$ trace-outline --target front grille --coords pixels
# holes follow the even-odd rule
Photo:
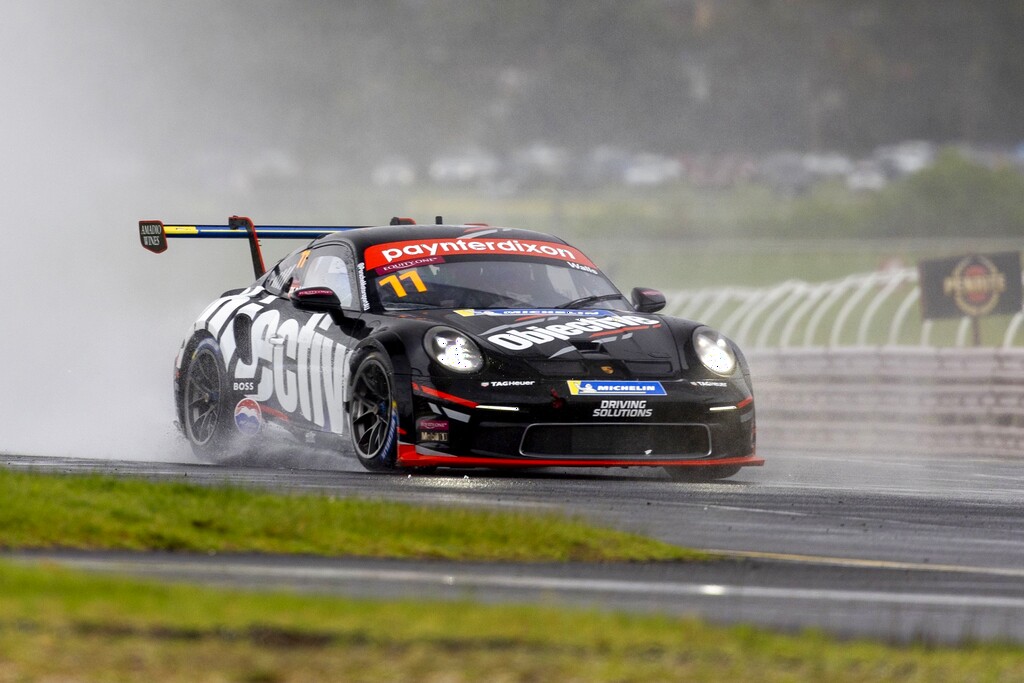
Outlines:
[[[586,374],[586,367],[583,362],[576,360],[535,360],[530,362],[544,377],[578,377]]]
[[[664,456],[702,458],[711,453],[710,432],[706,425],[692,424],[599,423],[595,424],[535,424],[527,427],[520,449],[523,456],[584,458],[619,457],[653,458]]]
[[[630,373],[634,376],[641,377],[669,377],[673,372],[673,367],[671,363],[666,361],[626,361],[625,364]]]

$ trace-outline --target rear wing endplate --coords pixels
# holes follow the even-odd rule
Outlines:
[[[212,238],[247,239],[249,244],[255,276],[260,278],[266,270],[260,245],[260,239],[314,239],[323,235],[366,226],[259,226],[259,233],[250,218],[239,216],[231,216],[227,225],[169,225],[157,220],[140,220],[138,225],[141,244],[147,250],[158,254],[167,250],[167,238]]]

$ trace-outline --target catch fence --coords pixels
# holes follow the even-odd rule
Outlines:
[[[728,287],[668,292],[666,313],[704,322],[723,331],[746,349],[812,347],[840,348],[873,346],[964,347],[971,344],[971,320],[968,316],[958,320],[925,320],[921,318],[917,268],[895,268],[850,276],[838,280],[816,283],[793,280],[764,288]],[[982,319],[982,336],[987,343],[1005,348],[1024,345],[1024,313]]]

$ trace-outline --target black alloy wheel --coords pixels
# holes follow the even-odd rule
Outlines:
[[[359,460],[368,470],[379,471],[393,469],[396,465],[398,416],[394,398],[392,366],[388,358],[380,353],[374,352],[366,356],[359,364],[353,376],[348,413],[353,447]]]
[[[208,338],[201,341],[194,350],[185,372],[183,400],[185,434],[195,453],[202,458],[215,460],[224,455],[230,436],[231,422],[229,412],[227,382],[219,347],[213,339]]]

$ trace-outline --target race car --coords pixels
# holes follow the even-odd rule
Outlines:
[[[662,292],[635,287],[627,299],[583,252],[556,237],[538,232],[476,224],[421,224],[399,217],[382,226],[255,226],[249,218],[232,216],[227,225],[172,225],[150,220],[138,222],[142,246],[154,253],[166,251],[168,238],[235,238],[248,240],[256,280],[250,286],[225,292],[205,309],[188,331],[175,361],[174,392],[178,426],[198,456],[213,461],[283,439],[301,447],[353,453],[368,471],[415,471],[444,468],[661,467],[676,480],[704,481],[729,477],[745,466],[757,466],[754,400],[748,364],[734,342],[701,323],[656,314],[666,303]],[[301,239],[304,243],[268,270],[263,266],[261,239]]]

